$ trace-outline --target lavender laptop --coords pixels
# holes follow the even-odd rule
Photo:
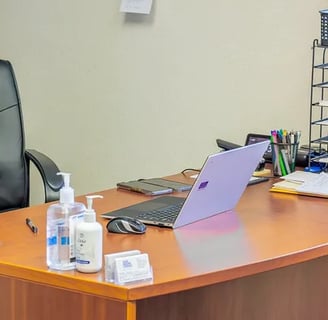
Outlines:
[[[162,196],[134,205],[103,214],[102,217],[107,218],[112,218],[120,216],[128,216],[139,220],[146,224],[155,225],[165,227],[176,228],[231,210],[236,206],[261,158],[268,147],[269,141],[261,142],[222,152],[208,156],[187,197],[185,198],[170,196]]]

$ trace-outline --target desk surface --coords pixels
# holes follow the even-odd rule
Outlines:
[[[153,268],[154,282],[128,286],[118,286],[104,282],[104,271],[93,274],[83,274],[76,271],[61,272],[49,271],[46,265],[46,212],[48,204],[41,205],[6,213],[0,215],[0,274],[14,278],[18,278],[65,289],[127,301],[137,300],[214,284],[287,266],[327,255],[328,228],[327,199],[272,193],[268,192],[272,181],[248,187],[234,212],[227,212],[191,225],[174,230],[149,226],[145,235],[132,235],[110,234],[104,231],[104,254],[136,249],[149,254],[150,261]],[[108,221],[98,216],[108,211],[149,199],[149,197],[115,189],[96,193],[103,195],[104,199],[95,202],[94,206],[98,215],[97,220],[105,226]],[[39,229],[39,234],[33,234],[25,224],[25,217],[30,217]],[[171,176],[180,181],[193,181],[181,175]],[[84,196],[76,199],[85,202]]]

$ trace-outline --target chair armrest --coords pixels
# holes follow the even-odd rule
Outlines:
[[[25,153],[27,161],[31,161],[36,167],[40,173],[44,186],[45,198],[45,202],[55,201],[59,199],[59,191],[63,184],[63,180],[62,176],[56,174],[60,171],[55,163],[49,157],[44,154],[32,149],[27,149]]]

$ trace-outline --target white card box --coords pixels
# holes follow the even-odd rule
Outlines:
[[[114,266],[114,282],[119,285],[121,285],[139,282],[148,281],[153,281],[153,274],[152,269],[149,262],[149,258],[147,253],[143,253],[141,254],[134,255],[123,257],[119,257],[115,259]]]
[[[137,255],[141,253],[140,250],[131,250],[127,251],[124,251],[111,254],[108,254],[104,255],[105,265],[105,280],[108,282],[114,282],[115,278],[114,280],[115,274],[114,276],[115,260],[116,258]]]

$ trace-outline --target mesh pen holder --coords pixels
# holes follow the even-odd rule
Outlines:
[[[328,9],[323,10],[319,11],[321,15],[321,45],[324,46],[328,46]]]

